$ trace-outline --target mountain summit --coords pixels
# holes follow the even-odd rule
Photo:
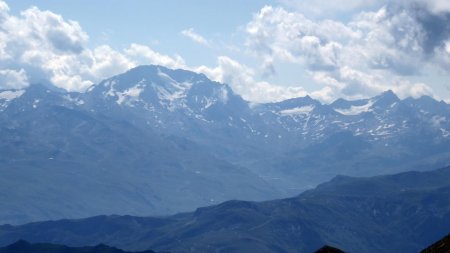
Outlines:
[[[46,219],[83,217],[101,214],[129,214],[162,215],[185,211],[231,199],[262,200],[295,195],[337,175],[364,176],[405,171],[413,169],[420,170],[442,166],[450,163],[450,106],[427,97],[399,100],[391,90],[369,99],[350,101],[341,99],[328,105],[307,96],[274,103],[252,105],[233,92],[228,85],[211,81],[203,75],[184,70],[174,70],[159,66],[141,66],[100,82],[83,93],[66,92],[35,84],[23,90],[0,91],[0,196],[5,200],[0,212],[0,223],[18,223]]]

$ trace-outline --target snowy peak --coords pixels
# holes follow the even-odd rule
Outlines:
[[[20,97],[26,91],[24,90],[3,90],[5,91],[0,91],[0,98],[1,100],[10,101],[14,100],[16,98]]]
[[[373,106],[375,108],[380,108],[385,109],[383,108],[388,108],[392,107],[393,104],[398,102],[401,100],[390,90],[388,90],[377,96],[371,99],[374,101]]]
[[[299,107],[311,106],[314,107],[321,104],[320,103],[320,102],[311,98],[310,96],[307,96],[303,97],[293,98],[276,103],[272,103],[273,107],[279,108],[280,110],[291,109]]]
[[[194,72],[189,71],[180,69],[170,69],[165,67],[153,65],[146,65],[144,66],[140,66],[133,68],[122,74],[115,76],[111,78],[120,81],[121,85],[128,86],[138,82],[143,79],[151,80],[156,83],[163,84],[163,85],[171,82],[173,83],[194,82],[202,80],[204,81],[209,80],[202,74],[198,74]]]
[[[149,110],[164,109],[171,111],[188,108],[188,104],[197,103],[203,108],[207,108],[216,102],[227,103],[231,90],[225,85],[210,81],[205,75],[183,70],[174,70],[159,66],[140,66],[106,80],[88,90],[89,93],[95,96],[102,96],[106,99],[120,106],[126,106],[130,107],[141,106]]]
[[[374,110],[379,111],[384,111],[391,108],[395,106],[396,103],[400,102],[400,99],[390,90],[388,90],[379,95],[369,99],[365,99],[355,100],[351,101],[343,99],[339,99],[334,102],[330,105],[335,111],[343,115],[350,116],[354,116],[359,115],[363,113],[374,111]]]
[[[321,103],[317,100],[314,99],[309,96],[294,98],[279,102],[267,104],[265,107],[265,110],[270,111],[276,114],[283,116],[297,117],[298,116],[302,117],[309,116],[313,114],[318,115],[332,115],[336,114],[330,106]]]
[[[60,92],[58,89],[51,89],[41,84],[32,84],[24,90],[19,90],[1,91],[0,94],[1,98],[0,99],[0,111],[16,112],[21,111],[34,110],[42,107],[43,106],[54,106],[52,105],[69,107],[71,108],[79,105],[83,103],[79,98],[79,93]]]
[[[300,97],[286,100],[279,102],[258,105],[259,110],[267,112],[271,112],[281,116],[290,116],[303,115],[307,115],[314,111],[316,107],[321,106],[320,102],[315,100],[308,96]]]
[[[161,70],[159,68],[157,74],[160,79],[160,82],[152,82],[151,85],[153,89],[157,91],[157,97],[161,100],[173,101],[177,99],[185,98],[188,90],[192,87],[193,84],[190,79],[189,81],[184,80],[180,82],[175,80],[169,75]]]
[[[14,92],[1,93],[2,101],[9,101],[8,107],[0,113],[0,119],[18,129],[24,124],[13,124],[18,117],[28,123],[32,117],[38,124],[30,130],[55,136],[51,130],[59,126],[58,134],[66,136],[66,121],[73,121],[72,136],[83,136],[89,133],[86,143],[93,141],[102,147],[107,147],[112,154],[126,154],[120,143],[127,143],[130,137],[144,147],[152,143],[140,137],[144,134],[151,136],[171,136],[190,141],[182,145],[180,141],[180,150],[190,150],[190,142],[196,143],[215,157],[224,157],[233,163],[264,170],[268,178],[278,178],[278,167],[282,172],[286,167],[293,172],[300,168],[318,168],[317,173],[323,175],[322,171],[330,170],[329,164],[338,163],[335,167],[344,168],[350,167],[356,173],[368,164],[381,170],[389,165],[380,163],[380,157],[390,157],[399,163],[408,162],[414,157],[424,163],[436,159],[441,164],[448,164],[450,156],[446,150],[450,150],[450,106],[427,97],[400,100],[390,91],[375,97],[353,101],[341,99],[329,105],[321,103],[308,96],[273,103],[250,105],[226,85],[209,80],[203,75],[183,70],[173,70],[157,66],[142,66],[108,79],[94,86],[84,93],[59,92],[40,85],[32,85],[23,92]],[[295,190],[299,177],[290,182],[278,181],[274,184],[291,184]],[[55,137],[55,145],[48,146],[49,150],[58,150],[60,143]],[[109,142],[117,129],[121,135],[117,141]],[[395,155],[397,150],[406,150],[403,154]],[[17,136],[28,137],[17,130]],[[87,145],[76,149],[82,151],[91,144]],[[104,136],[97,140],[96,135]],[[47,143],[46,137],[42,142]]]
[[[368,99],[352,100],[348,100],[341,98],[337,99],[337,100],[330,104],[333,108],[343,109],[347,109],[351,107],[352,106],[361,106],[367,104]]]
[[[291,135],[300,136],[305,140],[313,140],[318,141],[339,132],[352,132],[354,136],[363,136],[377,140],[411,132],[419,126],[440,137],[450,138],[450,106],[426,96],[417,99],[409,98],[401,101],[392,91],[387,91],[375,97],[351,101],[340,98],[331,104],[324,104],[308,96],[296,98],[274,103],[260,104],[253,106],[234,93],[229,86],[209,80],[205,75],[185,70],[174,70],[159,66],[141,66],[105,80],[89,89],[84,93],[72,93],[56,91],[42,85],[32,85],[25,90],[0,92],[0,111],[4,111],[12,105],[19,110],[39,108],[43,105],[55,105],[75,108],[113,117],[124,117],[136,119],[137,123],[164,129],[194,129],[200,124],[207,126],[209,132],[212,124],[221,129],[234,128],[243,137],[251,139],[253,135],[266,136],[281,139]]]
[[[365,100],[350,101],[346,101],[345,99],[345,102],[341,101],[337,103],[334,103],[331,105],[334,110],[339,113],[343,115],[349,116],[353,116],[361,114],[365,112],[370,112],[374,103],[373,100],[369,99],[363,99]]]
[[[304,114],[311,113],[325,115],[331,115],[335,116],[336,112],[342,115],[349,116],[353,116],[376,110],[385,110],[392,107],[401,100],[390,90],[389,90],[379,95],[369,99],[363,99],[350,101],[343,99],[339,99],[329,105],[323,104],[316,100],[315,100],[308,96],[286,100],[281,102],[268,104],[267,108],[273,111],[277,111],[282,115]]]
[[[414,108],[423,112],[434,113],[432,112],[439,113],[448,113],[449,111],[449,105],[444,102],[443,101],[439,102],[428,96],[420,96],[422,97],[416,99],[412,98],[408,98],[404,100],[404,103],[409,106],[409,107]]]
[[[159,66],[141,66],[105,80],[89,89],[86,93],[81,95],[82,101],[87,101],[85,109],[108,115],[117,112],[123,115],[135,115],[148,125],[156,126],[163,129],[188,125],[193,121],[202,124],[209,124],[215,122],[227,122],[233,119],[248,118],[242,114],[248,114],[249,108],[248,103],[232,91],[227,85],[209,80],[205,75],[180,69],[174,70]],[[229,125],[237,126],[236,122]]]
[[[310,114],[315,108],[315,106],[313,105],[304,105],[306,106],[294,107],[295,108],[281,110],[280,113],[282,115],[291,115],[306,114]]]
[[[21,96],[25,93],[25,90],[2,90],[4,91],[0,91],[0,111],[2,111],[6,109],[11,102],[12,101],[17,98]]]

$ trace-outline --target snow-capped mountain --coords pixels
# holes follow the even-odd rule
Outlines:
[[[250,104],[232,91],[227,85],[211,81],[203,75],[184,70],[173,70],[158,66],[141,66],[105,80],[82,93],[63,92],[40,85],[33,85],[23,90],[0,91],[0,196],[6,204],[0,211],[0,222],[16,222],[67,217],[80,217],[101,214],[164,214],[183,211],[229,199],[260,200],[296,194],[338,174],[357,175],[372,175],[416,169],[436,168],[450,163],[450,105],[428,97],[400,99],[390,90],[372,98],[353,101],[340,99],[331,104],[324,104],[309,97],[296,98],[276,103]],[[17,190],[18,181],[23,187]]]
[[[7,108],[10,102],[15,99],[21,96],[26,91],[24,90],[7,90],[3,91],[0,91],[0,111],[2,111]]]

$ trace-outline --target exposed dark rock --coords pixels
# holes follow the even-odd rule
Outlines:
[[[316,251],[315,253],[345,253],[345,252],[337,248],[329,246],[327,246],[327,245],[323,247]]]
[[[433,244],[427,248],[421,251],[421,253],[449,253],[450,251],[450,234]]]

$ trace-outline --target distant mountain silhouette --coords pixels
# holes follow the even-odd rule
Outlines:
[[[96,246],[88,247],[69,247],[61,245],[50,244],[46,243],[40,243],[32,244],[24,240],[20,240],[15,243],[5,247],[0,248],[0,253],[133,253],[125,251],[112,247],[107,246],[103,244],[100,244]],[[154,251],[148,250],[147,251],[133,252],[134,253],[155,253]]]
[[[434,243],[425,249],[419,252],[421,253],[450,253],[450,234],[440,240]],[[336,248],[329,246],[325,246],[314,252],[317,253],[345,253],[345,252],[337,248]]]
[[[450,251],[450,234],[449,234],[443,238],[427,248],[421,251],[420,253],[449,253]]]
[[[325,246],[321,248],[314,253],[345,253],[345,252],[339,249],[329,246]]]
[[[340,176],[311,190],[292,198],[262,202],[230,201],[217,205],[198,209],[194,212],[165,217],[100,216],[76,220],[64,220],[32,223],[20,226],[0,225],[0,245],[7,245],[21,239],[33,242],[49,242],[75,246],[94,245],[103,243],[126,250],[141,250],[150,249],[177,253],[194,252],[207,252],[312,253],[324,245],[331,245],[349,252],[367,253],[417,252],[449,233],[450,223],[450,167],[427,172],[407,172],[393,175],[359,178]]]
[[[157,253],[151,250],[143,251],[136,252],[136,251],[131,252],[125,251],[112,247],[102,244],[96,246],[84,247],[68,247],[63,245],[59,245],[46,243],[38,243],[32,244],[24,240],[20,240],[8,246],[0,248],[0,253]],[[450,234],[448,235],[422,251],[420,253],[450,253]],[[326,245],[314,252],[317,253],[345,253],[345,252],[337,248]]]

